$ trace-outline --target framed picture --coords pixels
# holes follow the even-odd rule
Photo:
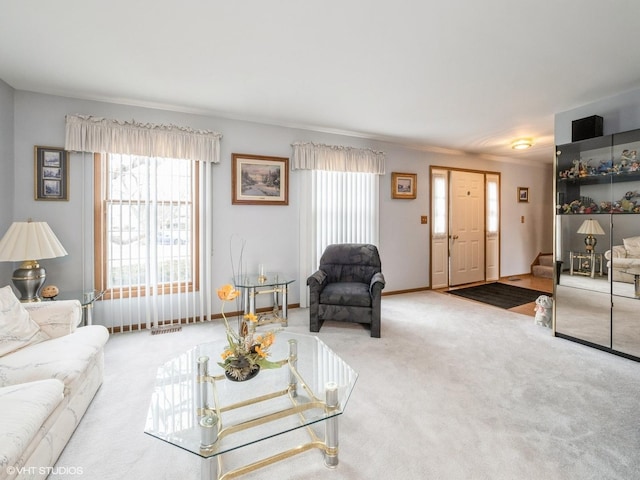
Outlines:
[[[35,200],[68,200],[68,153],[63,148],[34,146],[35,168]]]
[[[232,158],[232,204],[263,205],[288,205],[288,158],[239,154],[233,153]]]
[[[518,202],[528,202],[529,200],[529,188],[527,187],[519,187],[517,188],[518,194]]]
[[[417,193],[417,174],[407,173],[392,172],[392,199],[416,199]]]

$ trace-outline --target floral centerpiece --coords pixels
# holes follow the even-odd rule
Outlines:
[[[224,312],[225,302],[235,300],[241,294],[229,283],[218,289],[218,296],[223,303],[221,311],[224,321],[228,346],[222,353],[222,362],[217,362],[224,370],[228,378],[235,381],[242,381],[250,379],[258,373],[261,368],[279,368],[281,363],[271,362],[267,358],[270,354],[269,350],[275,339],[275,332],[271,331],[263,333],[259,333],[255,331],[258,319],[256,315],[250,314],[244,315],[237,330],[232,329]]]

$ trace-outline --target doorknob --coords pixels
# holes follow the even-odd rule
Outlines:
[[[451,239],[455,239],[454,240],[459,238],[459,236],[457,235],[452,235],[454,236],[449,235],[450,240]]]

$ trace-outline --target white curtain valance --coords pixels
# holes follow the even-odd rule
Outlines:
[[[385,161],[386,157],[384,152],[366,149],[318,144],[307,142],[297,142],[292,144],[293,150],[292,170],[319,170],[349,172],[371,173],[381,175],[385,174]]]
[[[220,141],[222,134],[206,130],[194,130],[189,128],[172,125],[162,125],[129,121],[121,121],[85,115],[66,115],[66,128],[65,149],[69,151],[84,152],[114,153],[155,157],[175,158],[216,163],[220,161]]]

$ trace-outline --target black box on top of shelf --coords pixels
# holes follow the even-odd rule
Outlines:
[[[596,115],[572,121],[572,142],[598,137],[603,135],[603,118]]]

